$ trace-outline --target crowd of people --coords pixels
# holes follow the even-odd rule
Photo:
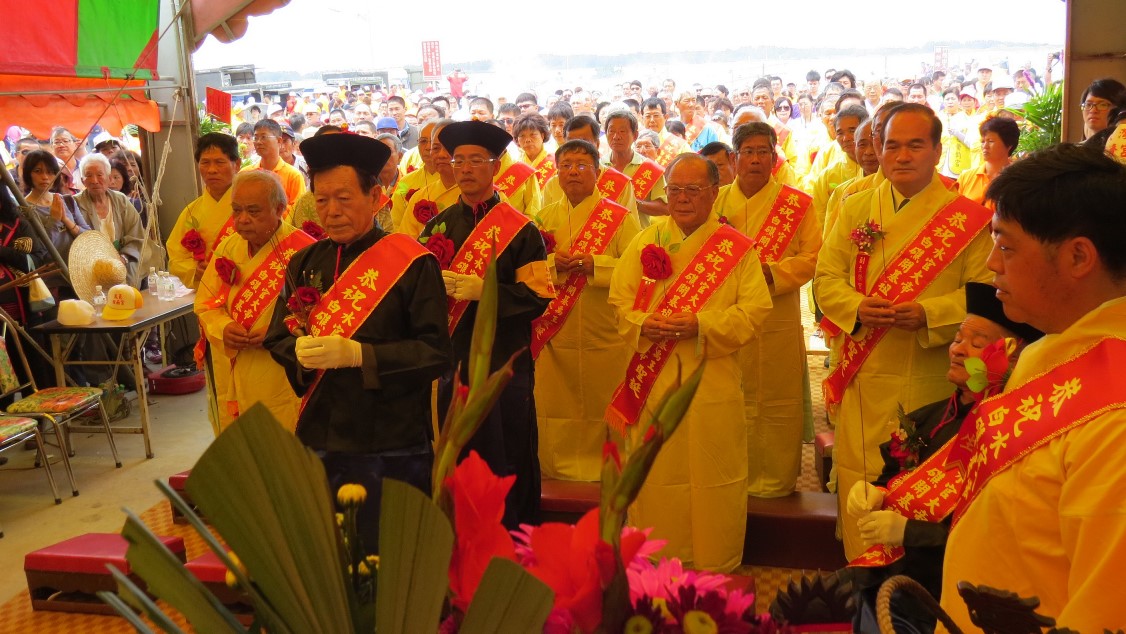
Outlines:
[[[702,384],[679,430],[666,441],[629,519],[667,542],[664,553],[699,569],[729,571],[740,564],[746,525],[746,496],[783,497],[796,490],[811,399],[800,294],[811,287],[830,362],[823,392],[836,437],[833,475],[844,551],[860,582],[859,630],[875,631],[870,609],[879,580],[899,571],[917,577],[964,626],[970,623],[954,584],[963,580],[1039,597],[1042,612],[1079,631],[1122,625],[1126,615],[1105,595],[1126,556],[1126,507],[1119,498],[1123,392],[1111,368],[1126,333],[1126,208],[1126,170],[1104,148],[1126,148],[1126,87],[1114,79],[1096,80],[1082,96],[1086,141],[1018,157],[1021,128],[1009,109],[1050,86],[1051,58],[1045,76],[981,67],[971,79],[934,74],[908,81],[860,81],[849,71],[811,72],[801,86],[768,76],[734,89],[620,84],[606,104],[582,88],[512,99],[350,91],[242,108],[232,134],[210,133],[199,138],[194,155],[205,192],[182,211],[168,240],[169,269],[196,291],[215,434],[258,401],[323,459],[331,483],[360,482],[370,493],[360,532],[372,547],[378,538],[378,504],[369,500],[386,476],[429,490],[433,422],[461,399],[486,265],[495,261],[498,285],[497,334],[489,369],[512,363],[513,376],[470,444],[499,476],[514,476],[503,520],[511,528],[539,520],[540,478],[598,481],[608,443],[628,455],[649,433],[652,409],[678,376],[706,362]],[[20,160],[29,201],[56,226],[60,246],[83,230],[128,227],[121,198],[108,191],[106,159],[85,159],[74,165],[90,193],[74,204],[51,189],[71,158],[35,149]],[[934,621],[905,599],[895,607],[903,628],[934,630]]]

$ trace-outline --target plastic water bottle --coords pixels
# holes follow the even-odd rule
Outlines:
[[[94,308],[96,316],[101,317],[104,307],[107,302],[107,297],[100,285],[95,285],[95,292],[92,298],[92,304]]]
[[[173,291],[172,285],[169,277],[167,271],[161,271],[159,278],[159,292],[158,296],[161,301],[169,301],[172,299]]]
[[[149,293],[154,296],[159,296],[159,291],[158,287],[159,277],[155,267],[150,267],[147,279],[147,284]]]

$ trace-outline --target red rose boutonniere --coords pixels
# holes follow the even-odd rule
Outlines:
[[[453,241],[444,234],[446,228],[445,223],[439,223],[433,230],[430,236],[420,238],[419,242],[425,246],[438,260],[441,267],[444,270],[448,269],[457,250]]]
[[[672,265],[670,257],[667,251],[663,248],[654,244],[649,244],[644,247],[641,252],[640,257],[644,276],[656,280],[663,280],[668,278],[672,272]]]
[[[556,240],[552,232],[546,231],[540,228],[539,232],[545,245],[546,253],[550,254],[555,252],[557,244]]]
[[[413,212],[414,217],[419,223],[424,225],[434,218],[439,213],[436,205],[433,201],[425,200],[420,200],[414,205]]]
[[[201,234],[195,229],[189,229],[184,235],[179,244],[192,254],[194,260],[199,261],[204,261],[206,256],[206,245]]]
[[[321,292],[314,287],[308,286],[297,287],[295,292],[287,299],[287,306],[292,313],[307,313],[321,300]]]
[[[238,283],[240,279],[240,272],[236,263],[232,260],[226,257],[220,257],[215,260],[215,268],[217,273],[224,284],[232,286]]]
[[[327,235],[323,228],[315,222],[311,221],[306,221],[302,223],[301,230],[314,239],[318,241],[324,239]]]

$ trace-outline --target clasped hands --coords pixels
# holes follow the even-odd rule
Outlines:
[[[455,273],[444,269],[442,273],[446,294],[458,301],[476,301],[480,299],[483,287],[483,279],[474,275],[468,275]]]
[[[879,543],[894,547],[903,545],[904,536],[907,518],[894,511],[881,510],[885,496],[885,490],[863,481],[854,484],[848,495],[845,508],[851,516],[858,517],[857,523],[861,537],[868,548]]]
[[[298,336],[295,346],[296,357],[301,366],[308,369],[330,369],[358,367],[362,364],[362,347],[359,342],[337,335],[319,336]]]
[[[571,254],[564,250],[556,250],[554,259],[556,271],[562,274],[572,274],[577,273],[587,275],[593,275],[594,271],[594,266],[593,255],[589,254]]]
[[[918,302],[905,302],[897,304],[893,304],[887,299],[869,296],[862,299],[857,312],[857,319],[863,325],[870,328],[892,327],[910,331],[916,331],[927,326],[926,312]]]
[[[260,347],[264,339],[265,333],[257,335],[253,335],[244,327],[236,322],[232,321],[223,329],[222,338],[224,346],[230,350],[239,351],[250,348]]]
[[[699,331],[699,322],[696,314],[690,313],[675,313],[666,317],[658,313],[648,316],[641,326],[641,335],[655,342],[670,340],[683,340],[697,338]]]

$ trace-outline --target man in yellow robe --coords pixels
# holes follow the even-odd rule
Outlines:
[[[648,160],[633,149],[638,133],[638,121],[630,110],[615,110],[604,116],[605,135],[610,150],[609,155],[601,160],[602,165],[612,167],[630,178],[632,184],[643,165],[651,170],[659,165],[647,164]],[[647,227],[653,218],[667,216],[668,208],[663,175],[652,180],[652,184],[647,192],[642,192],[636,203],[638,218],[642,227]],[[638,196],[639,192],[634,188],[633,195]]]
[[[844,499],[856,480],[875,480],[882,464],[878,446],[897,427],[896,412],[900,405],[908,412],[943,397],[949,391],[945,376],[949,363],[945,349],[965,315],[964,284],[969,281],[987,282],[991,277],[984,263],[990,247],[988,231],[965,223],[962,233],[973,231],[975,236],[960,253],[946,249],[944,239],[917,235],[959,197],[945,188],[934,169],[941,155],[941,124],[927,106],[905,103],[893,112],[885,129],[882,164],[889,177],[877,187],[855,193],[846,200],[834,230],[830,232],[818,260],[814,286],[817,303],[830,322],[842,331],[831,338],[841,347],[846,336],[858,343],[884,333],[829,408],[836,425],[834,464],[841,517],[845,517]],[[940,250],[951,259],[913,300],[896,301],[876,295],[874,285],[889,264],[894,264],[905,247],[924,248],[922,255],[941,261]],[[861,245],[850,237],[851,229],[876,222],[882,235],[871,238],[863,293],[857,290],[855,266]],[[865,550],[855,522],[840,522],[846,557],[851,560]],[[830,361],[830,379],[842,364],[841,353]],[[927,239],[920,247],[916,239]]]
[[[779,497],[793,493],[801,467],[802,434],[807,385],[803,380],[806,358],[800,307],[800,288],[812,279],[821,242],[821,228],[806,194],[778,182],[770,173],[777,157],[775,132],[769,124],[756,122],[742,125],[734,132],[736,181],[720,190],[712,214],[755,241],[773,305],[763,325],[761,335],[740,350],[748,458],[748,493],[758,497]]]
[[[547,257],[557,295],[543,317],[533,323],[533,354],[537,354],[535,395],[539,432],[539,451],[541,470],[545,478],[570,480],[599,481],[603,446],[608,437],[603,415],[619,377],[624,375],[631,353],[618,335],[614,312],[608,301],[610,278],[623,251],[640,229],[635,218],[625,208],[605,199],[595,188],[599,173],[597,149],[586,141],[566,141],[556,152],[556,166],[566,197],[544,209],[540,215],[541,231],[551,234],[555,248]],[[564,293],[577,283],[582,285],[576,297]],[[597,242],[583,237],[587,231],[602,234]],[[557,327],[557,331],[541,345],[542,338]]]
[[[832,193],[843,183],[860,175],[863,171],[855,158],[855,133],[860,124],[868,119],[867,109],[858,105],[850,105],[834,116],[834,124],[836,132],[836,143],[843,153],[843,159],[829,165],[817,175],[809,180],[810,186],[806,189],[812,197],[813,205],[819,225],[824,226],[827,206]]]
[[[565,132],[567,141],[574,140],[584,140],[598,147],[600,136],[600,128],[598,124],[593,118],[586,115],[579,115],[567,122]],[[613,200],[629,210],[638,219],[637,201],[634,192],[632,182],[627,181],[624,186],[617,190],[617,194]],[[565,197],[557,175],[547,181],[543,191],[543,204],[546,206],[557,202]]]
[[[453,169],[450,164],[451,156],[438,139],[439,132],[446,126],[454,122],[450,119],[442,119],[435,122],[433,127],[427,131],[430,135],[429,156],[437,175],[435,179],[427,178],[425,184],[416,191],[405,193],[399,206],[395,208],[393,203],[392,219],[395,226],[395,233],[402,233],[417,239],[430,218],[457,202],[461,193],[455,178]],[[422,145],[420,137],[420,153]]]
[[[1126,412],[1120,353],[1078,371],[1070,381],[1067,373],[1043,385],[1042,404],[1018,397],[998,428],[1013,427],[1018,416],[1036,416],[1019,426],[1031,448],[998,447],[1000,466],[964,498],[947,541],[941,605],[965,632],[974,629],[955,585],[962,580],[1040,599],[1037,613],[1054,618],[1058,627],[1083,632],[1112,631],[1126,624],[1126,605],[1118,589],[1126,559],[1126,469],[1122,468],[1126,441]],[[997,205],[993,221],[994,248],[988,259],[1006,315],[1049,333],[1041,340],[1025,349],[996,403],[1000,404],[1045,373],[1077,357],[1100,342],[1121,347],[1126,336],[1126,262],[1120,245],[1126,244],[1126,169],[1107,157],[1077,146],[1060,145],[1022,160],[1005,169],[991,185],[989,196]],[[992,444],[994,434],[988,433],[979,442]]]
[[[195,301],[195,310],[209,343],[214,366],[225,366],[230,376],[226,392],[217,395],[220,404],[217,434],[230,425],[239,414],[259,402],[266,406],[282,426],[291,431],[296,427],[300,401],[289,384],[283,369],[262,346],[273,312],[274,304],[285,283],[284,270],[292,253],[313,242],[312,238],[281,220],[286,208],[285,190],[273,173],[257,170],[242,173],[233,180],[231,199],[236,233],[228,237],[219,245],[203,276]]]
[[[653,538],[669,540],[663,554],[680,558],[688,567],[727,572],[740,564],[746,525],[747,460],[740,367],[737,352],[758,334],[771,306],[770,293],[755,254],[747,247],[740,259],[726,262],[730,274],[713,288],[710,298],[694,312],[654,312],[688,266],[694,267],[711,254],[703,250],[716,232],[739,234],[711,216],[720,177],[714,164],[695,154],[684,154],[673,160],[665,174],[671,221],[651,225],[637,236],[622,255],[611,281],[610,300],[618,314],[618,328],[631,352],[644,353],[666,341],[673,344],[671,357],[653,381],[645,406],[651,408],[677,379],[679,364],[688,373],[707,357],[702,384],[676,432],[666,441],[629,515],[633,526],[654,527]],[[640,259],[645,250],[664,254],[667,274],[639,298],[644,276],[655,274]],[[629,444],[637,445],[647,430],[648,419],[642,416],[629,426]]]
[[[422,162],[422,166],[415,168],[406,167],[404,175],[400,179],[391,198],[391,219],[393,226],[387,230],[392,233],[400,224],[408,209],[407,200],[420,190],[424,189],[441,180],[441,176],[433,159],[431,150],[436,122],[431,121],[421,127],[419,134],[419,140],[416,149]]]

